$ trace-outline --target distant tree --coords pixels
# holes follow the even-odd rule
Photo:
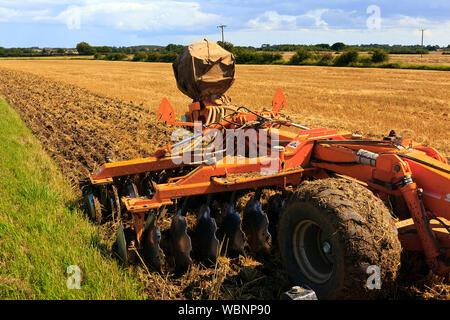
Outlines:
[[[7,56],[13,57],[17,57],[24,56],[23,50],[20,48],[9,48],[11,49],[7,49]]]
[[[289,62],[291,64],[299,64],[312,57],[312,54],[305,48],[301,48],[296,51],[296,52],[291,58]]]
[[[329,52],[327,52],[322,54],[321,55],[320,59],[318,63],[320,65],[329,65],[330,63],[333,59],[333,54]]]
[[[236,53],[236,63],[239,64],[246,64],[255,63],[256,58],[256,52],[253,52],[249,50],[243,49],[239,49]]]
[[[148,57],[147,53],[143,51],[139,51],[135,53],[132,60],[135,61],[146,61]]]
[[[244,48],[236,49],[235,55],[237,64],[271,64],[282,60],[282,55],[278,53],[268,52],[260,52],[254,51]]]
[[[315,47],[321,48],[325,50],[327,50],[331,49],[330,45],[328,44],[316,44]]]
[[[168,62],[170,63],[175,61],[178,55],[176,52],[169,51],[161,52],[153,51],[155,52],[150,52],[147,54],[147,58],[146,61],[149,62]]]
[[[77,44],[76,48],[80,55],[91,55],[96,53],[95,49],[87,43],[85,42],[81,42]]]
[[[236,54],[240,51],[246,51],[255,52],[263,50],[264,51],[273,51],[271,50],[267,50],[264,48],[261,49],[261,48],[258,49],[254,47],[250,46],[234,46],[233,49],[233,53]]]
[[[437,51],[437,50],[441,48],[437,45],[432,46],[434,45],[427,45],[425,48],[429,51]]]
[[[346,66],[352,63],[353,63],[357,62],[358,58],[358,51],[353,49],[352,49],[344,52],[335,59],[334,64],[334,65],[339,66]]]
[[[225,42],[219,41],[216,43],[218,44],[223,48],[228,51],[232,53],[235,53],[235,49],[233,44],[229,42]]]
[[[182,45],[170,44],[165,47],[165,50],[170,52],[174,52],[178,54],[182,52],[182,50],[186,47]]]
[[[426,49],[424,49],[420,48],[421,49],[417,49],[415,52],[415,54],[427,54],[430,52]]]
[[[127,60],[128,59],[128,55],[126,53],[120,52],[116,52],[118,53],[109,53],[104,56],[105,61],[106,60],[119,61]]]
[[[99,59],[103,59],[104,57],[101,53],[97,52],[94,54],[94,59],[98,60]]]
[[[57,54],[63,55],[64,53],[65,55],[65,50],[63,48],[59,48],[56,50]]]
[[[282,59],[282,55],[278,53],[268,52],[255,52],[256,56],[255,56],[257,65],[258,64],[270,64],[274,63],[274,62]]]
[[[111,47],[105,46],[101,46],[97,47],[92,47],[95,51],[96,52],[104,54],[109,53],[113,52],[112,51]]]
[[[344,49],[345,49],[346,45],[345,44],[341,42],[336,42],[338,43],[334,43],[331,47],[332,50],[336,51],[340,51]]]
[[[389,59],[389,54],[384,50],[380,49],[376,49],[372,51],[372,54],[371,61],[375,63],[387,62]]]

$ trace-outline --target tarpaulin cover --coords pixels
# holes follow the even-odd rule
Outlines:
[[[181,91],[192,99],[201,101],[205,100],[210,101],[219,98],[230,88],[234,81],[235,69],[235,58],[231,53],[224,49],[215,42],[211,42],[205,39],[205,40],[193,43],[186,47],[179,55],[173,64],[173,68],[178,88]]]

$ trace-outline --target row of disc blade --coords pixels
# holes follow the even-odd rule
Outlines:
[[[185,216],[187,210],[189,198],[185,198],[182,207],[178,209],[172,218],[170,228],[163,236],[155,223],[154,215],[150,215],[143,233],[142,240],[143,255],[146,263],[156,270],[161,271],[162,251],[170,264],[175,266],[175,273],[181,274],[187,271],[192,262],[192,258],[207,264],[213,264],[221,253],[233,258],[246,253],[244,249],[246,242],[252,254],[265,255],[269,253],[272,240],[271,232],[269,230],[269,220],[267,214],[262,210],[262,206],[260,201],[261,191],[257,190],[254,195],[247,203],[244,210],[242,220],[234,205],[234,195],[230,198],[231,202],[224,202],[221,211],[220,228],[217,227],[216,221],[211,215],[210,201],[211,197],[197,210],[195,228],[188,235],[188,227]],[[126,262],[126,242],[123,227],[119,226],[115,250],[119,250],[118,255],[121,261]],[[277,216],[283,205],[282,197],[275,197],[268,203],[268,210],[271,216]]]

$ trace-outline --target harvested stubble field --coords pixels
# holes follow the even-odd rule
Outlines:
[[[443,55],[441,51],[437,51],[433,52],[429,52],[428,54],[421,55],[419,54],[389,54],[389,62],[402,64],[409,65],[433,65],[450,66],[450,54]],[[295,52],[281,52],[284,60],[288,61],[294,56]],[[369,52],[360,52],[360,57],[370,57]],[[338,53],[332,52],[333,57],[337,57]],[[323,54],[328,52],[324,51]]]
[[[232,98],[233,104],[242,105],[256,109],[269,106],[277,88],[282,88],[287,97],[287,113],[294,116],[298,122],[310,127],[323,126],[359,133],[373,137],[387,134],[393,128],[399,134],[436,148],[450,157],[450,145],[446,128],[450,128],[450,73],[437,71],[345,68],[326,67],[262,66],[237,65],[235,85],[226,93]],[[184,113],[190,100],[178,91],[170,64],[97,61],[11,61],[0,61],[0,67],[29,72],[53,80],[60,81],[86,89],[91,92],[141,106],[145,109],[156,111],[163,97],[167,97],[178,114]]]
[[[428,54],[421,55],[417,54],[390,54],[390,62],[397,62],[410,64],[425,65],[445,65],[450,66],[450,55],[443,55],[441,51],[435,51]]]
[[[95,61],[1,61],[0,66],[0,92],[19,112],[22,118],[42,143],[43,148],[54,158],[66,177],[76,184],[98,165],[102,163],[106,154],[117,160],[145,156],[169,141],[172,129],[155,122],[155,110],[163,96],[167,96],[179,113],[190,100],[177,91],[170,64],[161,64]],[[268,106],[277,87],[281,87],[288,95],[288,112],[306,125],[346,129],[372,136],[379,136],[394,128],[401,134],[435,146],[448,155],[450,151],[446,134],[450,98],[448,78],[445,72],[344,69],[309,67],[238,66],[236,83],[229,93],[235,104],[256,108]],[[273,261],[263,264],[250,257],[242,257],[234,262],[222,257],[215,268],[206,268],[197,264],[183,277],[176,279],[168,274],[149,273],[138,264],[133,267],[147,286],[148,297],[152,299],[199,298],[244,299],[248,298],[277,299],[280,293],[288,288],[286,277],[275,254]],[[447,280],[418,271],[414,274],[410,268],[419,264],[404,263],[404,275],[390,298],[450,298],[450,289]],[[110,239],[115,226],[107,224],[99,229],[103,236]]]

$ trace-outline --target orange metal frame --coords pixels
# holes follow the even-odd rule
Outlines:
[[[354,136],[350,133],[319,128],[310,130],[300,130],[296,133],[286,130],[279,130],[279,142],[284,148],[274,161],[277,161],[279,171],[271,175],[258,175],[251,177],[239,177],[239,174],[260,172],[268,158],[247,159],[243,163],[232,157],[213,164],[200,163],[186,175],[170,179],[168,183],[155,185],[154,195],[151,199],[123,197],[122,201],[128,210],[134,214],[136,232],[139,240],[142,233],[145,213],[157,208],[171,204],[173,199],[196,195],[265,187],[278,187],[286,189],[299,184],[305,175],[323,178],[335,173],[347,176],[366,184],[369,188],[381,197],[391,195],[403,199],[407,209],[407,220],[401,221],[398,226],[400,240],[405,249],[424,251],[429,265],[437,273],[450,273],[450,233],[436,219],[443,221],[450,221],[450,167],[443,156],[433,148],[426,148],[411,141],[402,145],[393,144],[387,140],[373,141]],[[157,151],[154,156],[149,158],[104,164],[97,173],[89,177],[94,185],[113,183],[114,178],[148,172],[177,168],[180,162],[169,154],[170,145]],[[179,122],[175,121],[173,108],[165,98],[158,111],[158,120],[175,125],[190,126],[194,123]],[[256,120],[257,116],[251,113],[239,112],[232,117],[232,121],[222,121],[216,128],[234,129],[236,125]],[[255,112],[271,119],[278,119],[278,114],[286,106],[286,99],[279,89],[272,104],[272,112]],[[190,105],[189,117],[193,120],[201,120],[207,112],[197,102]],[[361,149],[378,156],[371,161],[361,161],[357,154]],[[286,121],[281,125],[288,127],[292,124]],[[270,124],[265,130],[272,130]]]

